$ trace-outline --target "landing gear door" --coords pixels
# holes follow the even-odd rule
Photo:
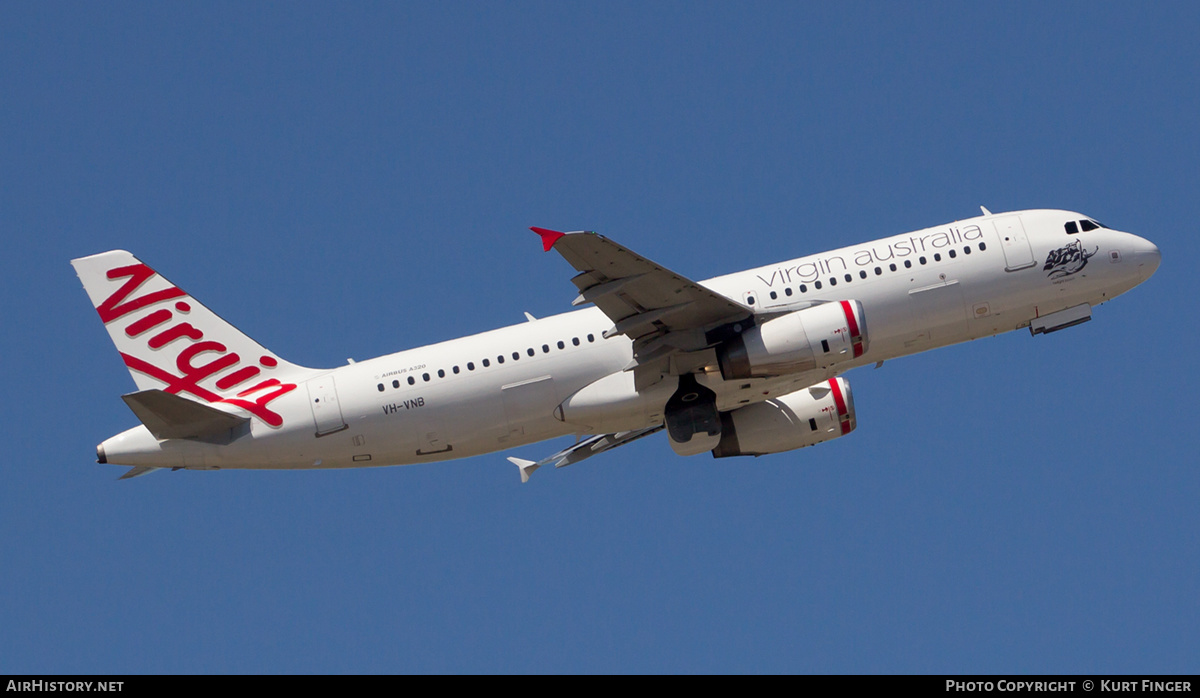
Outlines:
[[[337,393],[333,373],[311,380],[307,382],[310,406],[312,410],[318,437],[337,432],[347,428],[343,418]]]
[[[1030,244],[1019,215],[997,217],[993,222],[1006,259],[1006,271],[1014,271],[1030,267],[1036,264]]]

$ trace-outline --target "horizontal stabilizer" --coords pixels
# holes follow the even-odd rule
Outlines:
[[[157,389],[150,389],[124,395],[121,397],[156,439],[200,439],[231,434],[232,430],[248,422],[249,418],[233,415],[203,404]]]
[[[160,469],[156,467],[144,467],[140,466],[138,467],[133,467],[119,478],[117,479],[121,480],[135,478]]]

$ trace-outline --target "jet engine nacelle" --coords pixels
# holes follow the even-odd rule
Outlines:
[[[839,377],[763,402],[748,405],[721,415],[722,426],[720,443],[711,451],[715,458],[738,456],[754,456],[783,452],[817,444],[849,433],[857,426],[849,382]]]
[[[862,356],[867,349],[868,339],[863,308],[858,300],[842,300],[818,305],[781,316],[752,327],[722,345],[717,355],[723,379],[728,380],[775,376],[819,368],[826,368]]]

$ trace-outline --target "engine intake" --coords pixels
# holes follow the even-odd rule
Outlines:
[[[868,337],[862,304],[855,300],[842,300],[818,305],[781,316],[752,327],[722,345],[717,355],[723,379],[728,380],[775,376],[833,366],[862,356],[868,348]]]
[[[848,380],[838,377],[768,401],[753,404],[722,414],[721,440],[712,451],[713,457],[754,456],[784,452],[813,445],[850,433],[856,426],[854,406]]]

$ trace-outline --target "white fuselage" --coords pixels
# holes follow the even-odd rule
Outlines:
[[[375,358],[330,370],[272,403],[284,422],[277,428],[253,420],[249,434],[225,445],[186,440],[157,441],[141,426],[104,442],[108,462],[159,467],[216,468],[324,468],[411,464],[490,453],[562,435],[634,430],[662,422],[662,408],[675,386],[670,378],[643,393],[618,395],[585,421],[562,421],[554,410],[578,391],[601,380],[630,385],[631,341],[624,336],[602,337],[613,324],[599,309],[589,308]],[[834,367],[770,378],[725,381],[715,369],[698,372],[699,380],[717,393],[718,407],[725,410],[802,389],[852,368],[1029,326],[1032,320],[1084,304],[1096,306],[1140,284],[1158,267],[1158,248],[1140,237],[1104,228],[1069,235],[1063,224],[1087,218],[1072,212],[1041,210],[984,216],[711,279],[701,285],[767,314],[806,308],[816,301],[859,300],[870,332],[870,346],[862,356]]]

